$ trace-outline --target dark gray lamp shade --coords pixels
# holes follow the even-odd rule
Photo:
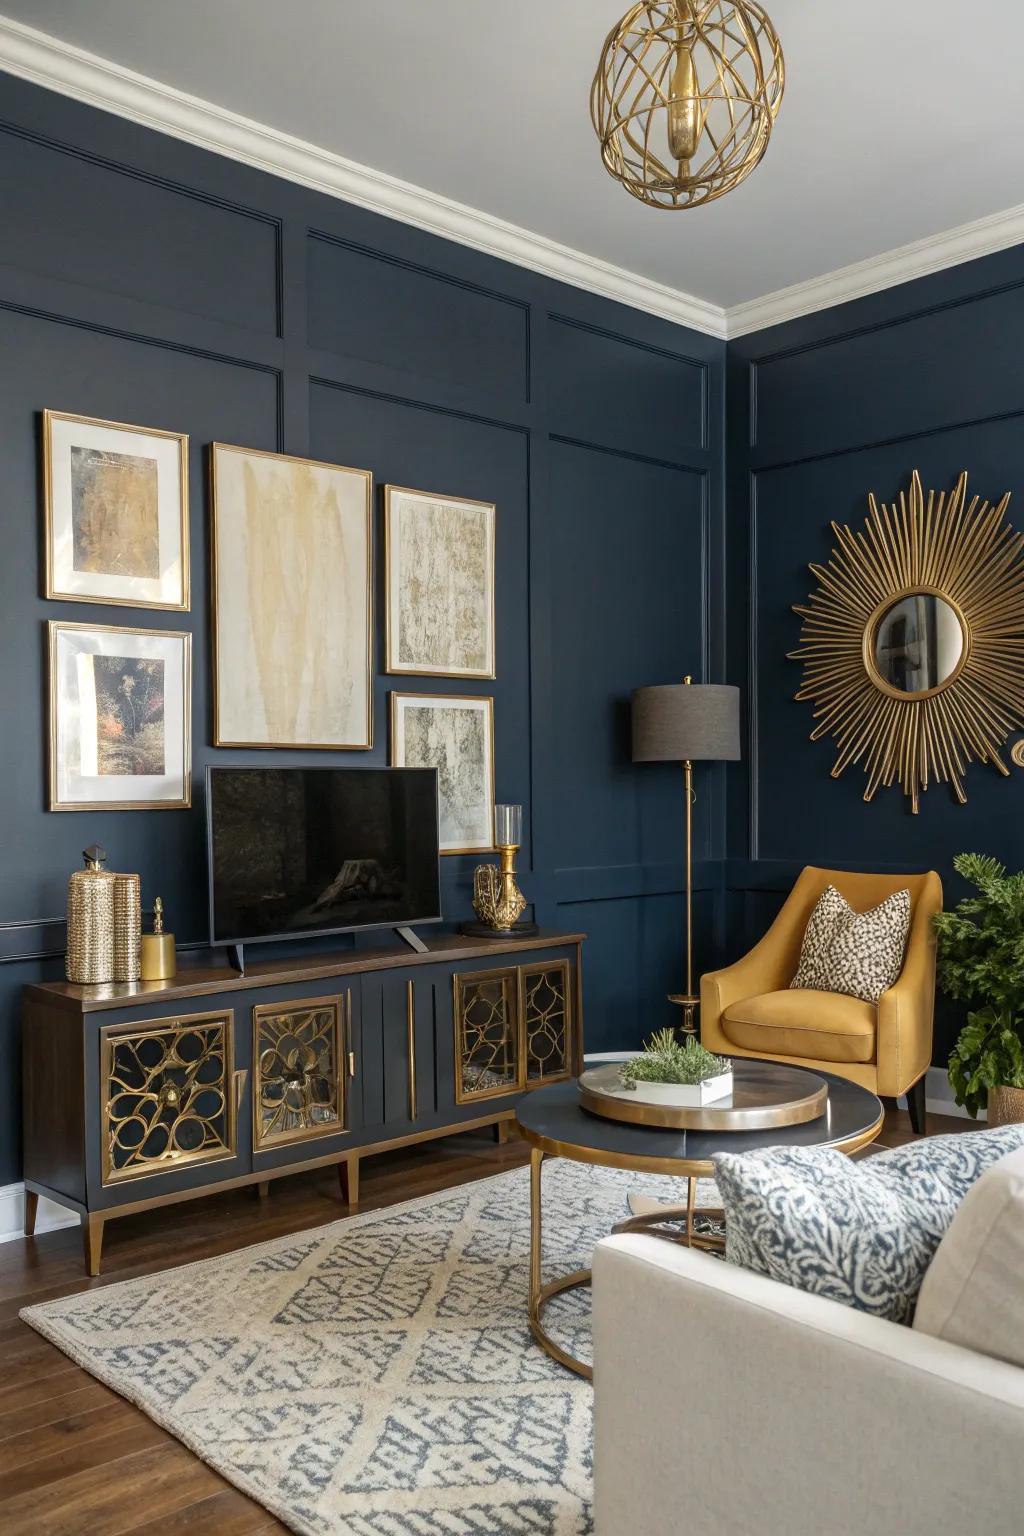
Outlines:
[[[740,759],[739,716],[739,688],[730,685],[673,684],[636,689],[632,697],[632,761],[731,761]]]

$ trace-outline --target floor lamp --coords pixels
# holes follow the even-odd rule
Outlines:
[[[694,994],[692,942],[692,862],[693,762],[698,761],[734,761],[740,758],[739,719],[739,688],[714,684],[693,684],[689,676],[680,684],[644,687],[632,693],[632,757],[634,762],[674,762],[683,764],[685,807],[685,923],[686,993],[670,995],[670,1001],[684,1008],[683,1030],[694,1034],[699,997]]]

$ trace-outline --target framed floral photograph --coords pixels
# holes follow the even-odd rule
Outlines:
[[[495,533],[496,511],[494,504],[442,496],[391,485],[385,486],[386,668],[388,672],[480,679],[495,678]]]
[[[189,606],[188,435],[45,410],[43,418],[45,554],[45,594],[46,598],[187,611]]]
[[[214,669],[214,745],[241,747],[298,747],[339,750],[369,749],[373,744],[372,477],[368,471],[216,443],[211,446]]]
[[[434,767],[438,770],[440,853],[454,854],[493,850],[494,802],[493,698],[487,697],[391,693],[391,766]]]
[[[187,808],[191,802],[191,637],[189,633],[49,621],[49,809],[54,810]]]

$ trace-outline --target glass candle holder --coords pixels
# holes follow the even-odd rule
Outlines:
[[[496,804],[494,818],[496,847],[520,847],[522,842],[522,806],[517,804]]]

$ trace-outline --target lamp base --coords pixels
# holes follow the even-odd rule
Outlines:
[[[684,1015],[681,1027],[685,1034],[696,1035],[697,1031],[695,1016],[700,1004],[700,998],[683,994],[668,994],[668,1001],[682,1008]]]
[[[477,921],[468,921],[460,924],[460,932],[466,936],[486,938],[501,937],[534,937],[540,932],[539,927],[535,922],[520,921],[507,928],[494,927]]]

